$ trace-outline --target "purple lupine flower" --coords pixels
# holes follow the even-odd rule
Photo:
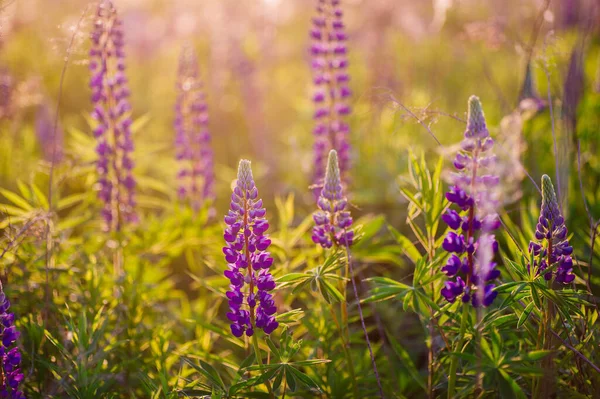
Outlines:
[[[316,224],[313,229],[312,240],[324,248],[331,248],[333,244],[344,246],[353,244],[354,232],[349,228],[352,224],[353,220],[349,212],[345,210],[347,205],[347,199],[343,196],[343,192],[337,154],[336,150],[330,150],[328,158],[327,169],[325,175],[324,184],[317,203],[319,210],[313,214],[313,218]]]
[[[236,185],[232,193],[230,209],[224,219],[227,226],[224,232],[224,238],[227,243],[223,250],[228,267],[224,274],[230,281],[230,288],[226,295],[229,301],[230,312],[226,314],[231,322],[231,331],[234,336],[241,337],[244,333],[248,336],[252,336],[256,327],[260,328],[267,334],[273,332],[279,325],[275,318],[276,308],[273,296],[269,292],[275,288],[275,281],[268,270],[274,261],[267,249],[272,242],[265,233],[269,227],[269,223],[265,218],[266,211],[263,207],[262,200],[258,198],[258,192],[253,179],[250,161],[241,159],[239,165]]]
[[[343,14],[339,4],[339,0],[318,0],[317,11],[310,34],[312,41],[311,50],[313,77],[315,89],[313,96],[315,107],[314,118],[316,122],[313,133],[315,137],[314,149],[315,159],[315,183],[320,184],[324,176],[326,164],[325,156],[332,148],[338,152],[340,169],[343,175],[349,170],[350,162],[349,126],[345,119],[352,112],[348,102],[352,94],[348,84],[350,79],[347,70],[348,64],[345,27],[342,20]]]
[[[21,355],[20,351],[16,344],[20,334],[14,325],[14,321],[15,317],[13,313],[9,313],[10,303],[3,291],[1,282],[0,285],[0,335],[1,339],[0,348],[0,365],[2,376],[0,383],[0,398],[21,399],[25,399],[23,392],[19,390],[19,386],[24,377],[20,369]]]
[[[107,231],[120,231],[124,222],[135,222],[137,218],[135,211],[135,181],[132,171],[134,164],[132,159],[133,145],[131,129],[132,120],[130,115],[131,109],[128,98],[130,94],[125,73],[125,57],[122,22],[117,15],[117,11],[110,1],[102,0],[99,5],[96,14],[94,29],[91,34],[92,46],[90,52],[90,69],[91,73],[90,84],[93,106],[92,117],[96,122],[94,134],[97,139],[96,151],[98,155],[97,168],[99,176],[99,197],[104,205],[102,213]]]
[[[60,162],[63,157],[63,131],[58,125],[55,132],[53,114],[49,104],[44,102],[38,106],[35,117],[35,131],[45,160],[51,162]]]
[[[532,240],[529,245],[529,251],[534,257],[534,266],[538,266],[538,273],[543,274],[545,280],[550,281],[554,275],[556,282],[566,284],[571,283],[575,277],[573,273],[573,261],[571,256],[573,249],[567,238],[567,231],[564,218],[561,213],[553,185],[549,176],[543,174],[542,181],[542,202],[540,214],[536,227],[535,240]],[[550,268],[551,270],[545,271]]]
[[[178,93],[175,108],[175,115],[174,126],[176,133],[176,156],[180,166],[178,174],[179,183],[178,194],[181,200],[189,201],[194,209],[198,210],[204,201],[214,201],[214,177],[213,152],[211,146],[211,137],[208,127],[209,120],[207,106],[199,77],[199,68],[197,58],[192,48],[185,46],[180,57],[177,84]]]
[[[463,302],[471,302],[473,306],[490,306],[497,294],[494,290],[494,285],[487,283],[499,277],[499,271],[494,268],[493,256],[499,250],[494,235],[490,233],[499,227],[499,219],[494,210],[498,202],[494,196],[495,188],[500,180],[491,173],[494,156],[491,152],[493,141],[489,135],[480,101],[477,97],[471,96],[469,100],[469,109],[467,127],[460,149],[454,161],[454,165],[458,172],[452,175],[453,183],[445,197],[460,210],[449,209],[441,218],[451,228],[442,244],[443,249],[451,254],[442,270],[449,277],[441,291],[446,300],[453,302],[460,297]]]

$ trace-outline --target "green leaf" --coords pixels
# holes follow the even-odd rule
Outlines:
[[[407,237],[403,235],[390,225],[388,225],[388,228],[396,240],[405,256],[407,256],[414,264],[422,256],[417,249],[411,241]]]
[[[199,365],[196,364],[192,359],[185,357],[182,358],[186,363],[206,377],[215,387],[219,388],[222,392],[226,392],[226,388],[224,383],[218,373],[211,365],[200,359],[198,359]]]
[[[23,198],[17,194],[8,190],[0,188],[0,193],[15,205],[24,210],[29,211],[33,210],[33,207]]]
[[[402,367],[406,368],[406,369],[410,375],[425,392],[428,389],[422,375],[418,371],[414,363],[402,345],[397,341],[393,335],[386,331],[386,335],[395,353],[401,361]]]
[[[534,302],[530,302],[521,314],[517,323],[517,328],[519,328],[523,325],[530,315],[533,309],[535,304]]]

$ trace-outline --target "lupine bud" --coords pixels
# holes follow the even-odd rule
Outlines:
[[[546,105],[545,101],[538,95],[535,85],[535,81],[530,63],[528,62],[526,66],[525,75],[519,97],[519,108],[522,112],[529,111],[533,111],[534,114],[544,109]]]
[[[564,218],[561,213],[553,185],[549,176],[543,174],[542,181],[542,202],[540,214],[535,234],[536,241],[531,241],[529,245],[529,252],[534,255],[534,266],[538,266],[538,273],[542,274],[547,282],[554,277],[557,282],[565,284],[571,283],[576,276],[572,274],[573,268],[573,262],[571,256],[573,248],[569,243]],[[544,272],[550,265],[555,271]]]
[[[313,229],[312,240],[324,248],[331,248],[333,244],[345,246],[346,245],[352,245],[354,236],[354,231],[349,229],[353,221],[349,211],[345,211],[347,201],[343,195],[343,191],[340,174],[336,150],[331,150],[329,153],[328,162],[322,191],[317,203],[320,210],[314,213],[313,218],[315,222],[315,226]]]
[[[0,355],[2,378],[0,382],[0,398],[25,399],[23,392],[19,390],[19,386],[24,377],[20,368],[21,354],[16,344],[20,334],[14,325],[14,314],[8,312],[10,304],[3,291],[1,282],[0,285],[0,335],[1,339],[0,348]]]
[[[176,134],[176,156],[180,166],[178,174],[179,183],[178,194],[181,201],[189,201],[194,209],[198,210],[204,201],[214,202],[214,164],[210,133],[208,129],[208,109],[202,89],[202,83],[199,78],[199,68],[196,56],[191,47],[184,47],[180,57],[177,84],[178,93],[176,101],[174,126]]]
[[[346,36],[342,19],[343,14],[337,0],[318,0],[317,15],[313,20],[313,27],[309,33],[313,41],[311,50],[315,89],[313,98],[316,108],[314,114],[316,124],[314,129],[315,141],[314,147],[315,161],[315,183],[321,183],[325,173],[325,156],[332,148],[338,152],[340,168],[343,176],[348,171],[350,164],[349,126],[345,119],[352,111],[348,103],[352,93],[348,85],[349,77],[347,70],[348,64],[347,57]]]
[[[227,316],[231,322],[231,331],[234,336],[241,337],[244,333],[248,336],[252,336],[256,327],[260,328],[267,334],[273,332],[279,325],[275,318],[276,308],[272,295],[268,292],[275,288],[275,282],[269,270],[274,260],[267,250],[271,243],[270,239],[264,234],[270,225],[264,217],[266,212],[262,205],[262,200],[258,199],[258,192],[253,178],[250,161],[240,160],[236,185],[233,191],[229,211],[225,218],[226,227],[224,237],[227,243],[223,250],[228,267],[224,274],[230,281],[230,288],[226,295],[229,300],[230,311]],[[249,289],[244,290],[247,284]]]
[[[462,212],[450,208],[441,218],[451,228],[442,244],[443,249],[451,254],[442,270],[451,280],[447,281],[441,291],[446,300],[453,303],[459,296],[463,302],[471,302],[473,306],[490,306],[497,294],[493,289],[495,285],[486,283],[495,279],[499,276],[492,259],[498,248],[494,235],[489,233],[499,227],[499,219],[494,210],[498,202],[494,196],[495,188],[499,183],[498,177],[490,173],[490,163],[481,161],[491,157],[489,153],[493,146],[493,141],[489,135],[483,111],[479,99],[473,95],[469,100],[468,121],[461,148],[455,159],[454,164],[459,173],[453,174],[453,183],[445,197]]]
[[[116,231],[121,230],[123,223],[136,221],[135,206],[135,180],[132,173],[134,165],[132,159],[133,145],[131,129],[131,122],[129,99],[129,91],[124,73],[125,60],[122,22],[117,15],[117,11],[110,1],[102,0],[98,6],[95,18],[94,29],[91,34],[92,47],[90,51],[90,85],[94,107],[92,118],[97,122],[93,132],[98,144],[96,150],[98,155],[97,168],[100,188],[99,197],[104,204],[102,212],[105,224],[105,230]]]

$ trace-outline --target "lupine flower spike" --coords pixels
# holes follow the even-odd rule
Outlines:
[[[265,233],[270,226],[265,218],[266,211],[262,204],[262,200],[258,198],[258,192],[253,179],[250,161],[242,159],[239,164],[237,180],[231,199],[230,210],[224,219],[227,226],[224,232],[224,237],[226,244],[223,250],[228,267],[224,274],[230,281],[230,288],[226,295],[229,301],[230,312],[226,314],[231,322],[231,331],[234,336],[241,337],[244,333],[249,337],[253,335],[257,326],[267,334],[273,332],[279,325],[275,319],[276,307],[272,296],[269,292],[275,288],[275,281],[268,270],[274,261],[267,249],[272,242]]]
[[[102,0],[98,6],[93,32],[91,33],[92,47],[90,51],[90,61],[92,100],[94,107],[92,118],[97,122],[94,132],[97,142],[96,151],[98,155],[97,168],[99,176],[99,197],[104,204],[102,213],[107,231],[120,231],[124,222],[133,222],[137,220],[135,212],[135,182],[132,172],[134,165],[131,155],[134,149],[131,130],[131,109],[128,99],[130,94],[125,73],[125,57],[122,22],[117,15],[117,11],[110,1]]]
[[[454,165],[458,172],[452,175],[453,185],[446,194],[446,198],[458,209],[450,209],[441,217],[451,230],[444,239],[442,246],[451,255],[442,270],[449,278],[441,292],[445,299],[453,303],[458,297],[465,303],[470,301],[473,306],[489,306],[498,294],[493,290],[494,284],[489,283],[500,275],[492,260],[498,248],[495,238],[490,232],[498,228],[500,224],[497,214],[492,211],[497,204],[497,200],[491,194],[499,183],[498,177],[489,173],[495,162],[495,157],[491,152],[494,142],[489,134],[480,101],[473,95],[469,100],[468,123],[460,149],[454,161]],[[492,253],[484,255],[480,252],[488,250]],[[478,290],[484,291],[475,295]]]
[[[178,194],[181,201],[189,201],[194,209],[198,210],[204,201],[214,201],[214,177],[213,154],[211,147],[211,137],[208,127],[209,118],[207,106],[199,77],[199,70],[197,58],[192,48],[185,46],[182,51],[179,63],[177,86],[178,93],[176,102],[174,127],[176,132],[176,156],[180,166],[178,174],[179,183]]]
[[[347,69],[348,65],[345,27],[342,20],[343,14],[339,4],[339,0],[318,0],[317,11],[310,34],[313,41],[311,49],[313,77],[315,88],[313,99],[315,106],[314,118],[316,122],[314,129],[315,142],[314,147],[315,183],[320,184],[325,174],[325,157],[329,150],[334,149],[338,152],[340,169],[344,177],[350,166],[349,124],[344,119],[352,112],[348,102],[351,95],[351,91],[348,85],[350,79]]]
[[[543,275],[545,280],[549,281],[554,277],[555,281],[564,284],[569,284],[574,280],[575,276],[572,272],[573,268],[573,261],[571,257],[573,250],[567,238],[567,231],[564,218],[561,213],[552,182],[549,176],[545,175],[542,178],[542,201],[541,210],[535,234],[535,240],[530,242],[529,247],[529,251],[534,257],[534,266],[538,266],[538,272]]]
[[[313,218],[316,224],[313,229],[312,240],[324,248],[331,248],[333,244],[339,246],[352,245],[354,236],[354,232],[349,229],[353,221],[350,212],[346,211],[347,201],[343,195],[337,154],[335,150],[329,151],[328,164],[323,187],[317,203],[320,210],[314,213]]]
[[[0,398],[21,399],[25,399],[23,392],[19,390],[19,386],[24,377],[20,369],[21,355],[19,348],[15,345],[18,339],[20,334],[14,325],[14,314],[9,312],[10,304],[3,291],[2,285],[0,282],[0,333],[1,341],[0,348],[1,374],[2,378],[0,382]]]

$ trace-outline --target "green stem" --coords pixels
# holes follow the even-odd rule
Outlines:
[[[347,362],[350,375],[352,383],[354,398],[356,399],[360,398],[357,384],[356,380],[355,371],[348,343],[345,337],[344,332],[338,320],[334,310],[333,306],[330,306],[330,310],[334,321],[336,325],[339,332],[344,353]]]
[[[258,363],[262,368],[263,364],[258,341],[257,335],[255,332],[252,337],[252,341],[255,353],[256,358]],[[274,396],[270,382],[266,379],[265,383],[271,399],[274,399]]]
[[[448,399],[454,398],[454,393],[456,382],[456,374],[458,366],[458,360],[459,360],[457,356],[453,356],[452,358],[449,375],[448,390]],[[468,304],[463,304],[463,309],[461,318],[461,322],[459,336],[459,340],[456,350],[460,350],[464,343],[464,337],[466,329],[467,323],[468,313]]]

